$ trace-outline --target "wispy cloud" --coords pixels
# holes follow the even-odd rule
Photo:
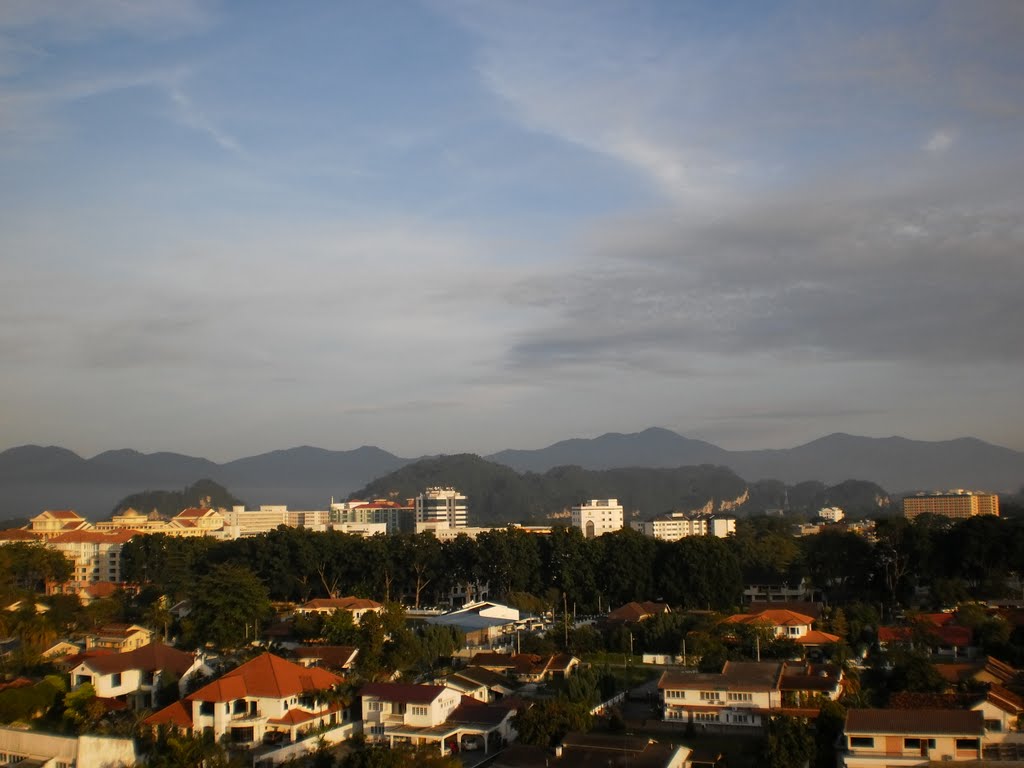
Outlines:
[[[947,152],[953,145],[956,139],[956,135],[953,131],[946,129],[941,129],[931,133],[924,145],[924,149],[928,152],[934,154],[941,154]]]

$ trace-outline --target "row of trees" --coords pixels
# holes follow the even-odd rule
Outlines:
[[[492,594],[501,598],[519,592],[537,597],[553,608],[563,596],[581,612],[590,612],[638,599],[660,599],[682,608],[727,609],[739,603],[744,582],[783,579],[795,584],[805,577],[833,602],[842,603],[855,599],[891,607],[910,606],[917,586],[928,584],[937,602],[947,603],[963,597],[999,594],[1024,560],[1024,524],[992,517],[973,518],[956,524],[926,515],[912,522],[901,518],[878,520],[876,542],[840,529],[795,539],[782,519],[759,518],[739,522],[736,536],[725,539],[692,537],[666,543],[626,530],[587,540],[576,529],[556,528],[550,536],[534,536],[513,527],[440,543],[432,534],[359,537],[334,532],[318,533],[283,527],[266,535],[227,542],[154,536],[138,537],[123,548],[123,571],[126,581],[156,585],[167,595],[184,598],[216,565],[235,564],[250,569],[268,589],[271,601],[303,601],[313,597],[352,593],[385,601],[400,601],[416,607],[442,602],[454,585],[488,583]]]

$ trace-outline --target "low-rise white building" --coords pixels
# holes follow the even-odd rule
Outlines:
[[[704,536],[709,535],[722,538],[735,533],[736,521],[734,517],[727,515],[712,515],[681,512],[670,512],[645,521],[636,521],[631,525],[634,529],[645,535],[665,541],[672,541],[691,536]]]
[[[572,526],[581,530],[585,538],[593,538],[608,533],[620,530],[624,527],[624,511],[617,499],[592,499],[571,508],[571,518]]]
[[[836,523],[841,521],[845,516],[844,511],[838,507],[833,506],[831,507],[826,507],[819,510],[818,517],[828,522]]]

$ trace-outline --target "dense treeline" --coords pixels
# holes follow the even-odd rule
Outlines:
[[[117,514],[128,509],[134,509],[146,515],[154,511],[164,518],[170,518],[187,508],[204,506],[218,508],[230,508],[236,505],[244,505],[244,502],[234,497],[226,488],[209,479],[202,479],[180,491],[150,490],[130,495],[122,499],[114,506],[113,513]]]
[[[283,527],[263,536],[219,543],[205,538],[183,539],[155,535],[136,538],[124,547],[123,572],[125,580],[154,585],[171,597],[185,597],[217,565],[234,565],[253,571],[275,601],[301,601],[320,596],[351,594],[421,606],[441,603],[453,587],[478,582],[489,583],[492,598],[531,595],[536,605],[556,608],[565,600],[583,614],[634,600],[658,599],[677,607],[726,610],[740,603],[744,582],[809,580],[833,605],[856,601],[881,605],[887,611],[912,605],[919,587],[930,588],[930,607],[949,605],[967,598],[1006,594],[1024,559],[1024,524],[987,516],[956,523],[926,515],[915,520],[885,519],[877,522],[875,542],[841,528],[795,539],[782,519],[761,517],[739,522],[737,534],[726,539],[699,536],[666,543],[626,530],[587,540],[577,530],[556,527],[550,536],[536,536],[511,527],[442,543],[430,534],[381,536],[366,539],[335,532],[317,533]]]

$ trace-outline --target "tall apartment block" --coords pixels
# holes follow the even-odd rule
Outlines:
[[[999,515],[999,500],[997,494],[962,490],[957,489],[943,493],[921,494],[906,497],[903,501],[903,510],[904,516],[911,519],[922,514],[933,514],[956,519],[964,519],[978,515]]]
[[[468,524],[467,498],[458,491],[452,488],[433,487],[427,489],[415,498],[415,519],[417,532],[424,530],[440,528],[465,528]]]

